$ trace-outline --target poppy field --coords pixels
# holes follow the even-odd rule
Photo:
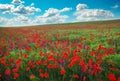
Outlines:
[[[0,81],[120,81],[120,24],[120,20],[116,21],[102,22],[97,22],[76,24],[56,25],[52,25],[36,27],[32,27],[4,28],[0,28]]]

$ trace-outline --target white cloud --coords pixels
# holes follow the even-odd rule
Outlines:
[[[115,5],[111,7],[115,9],[120,7],[118,6],[120,5],[115,4],[117,5]]]
[[[53,8],[49,8],[49,9],[45,11],[45,13],[41,16],[36,16],[35,21],[33,22],[41,23],[45,23],[43,24],[48,23],[61,23],[65,22],[65,20],[69,17],[66,15],[61,15],[62,12],[65,12],[71,10],[71,8],[64,8],[60,10]]]
[[[64,12],[72,10],[72,8],[68,8],[66,7],[61,10],[60,11],[60,12]]]
[[[80,4],[80,3],[76,6],[76,10],[79,11],[83,9],[85,9],[89,7],[85,4]]]
[[[12,20],[18,22],[16,21],[21,22],[28,22],[30,19],[29,18],[22,15],[19,15],[19,16],[12,19]]]
[[[37,16],[36,17],[34,22],[38,23],[39,25],[39,23],[42,24],[57,23],[61,23],[65,22],[66,18],[68,18],[68,16],[64,15],[58,15],[57,13],[57,15],[49,17]]]
[[[39,8],[35,8],[32,4],[32,6],[28,6],[20,5],[10,11],[14,14],[23,15],[27,15],[34,14],[34,12],[40,12],[40,9]]]
[[[33,7],[34,5],[34,3],[31,3],[33,4],[29,5]]]
[[[25,6],[22,4],[20,4],[24,2],[20,0],[14,0],[11,2],[15,4],[0,4],[0,11],[4,14],[13,14],[17,15],[15,14],[20,15],[30,15],[36,13],[34,12],[39,12],[42,11],[38,8],[34,7],[34,3],[33,3],[29,6]],[[19,5],[14,5],[17,4]]]
[[[14,0],[10,3],[15,4],[23,4],[24,2],[25,1],[18,0]]]
[[[6,13],[10,13],[13,8],[14,10],[14,5],[8,4],[0,4],[0,11],[3,11],[1,12],[5,14]]]
[[[57,23],[61,23],[65,22],[68,17],[67,15],[61,15],[61,13],[69,11],[66,7],[66,9],[64,8],[60,10],[58,9],[52,8],[48,8],[50,9],[46,10],[44,14],[39,16],[34,17],[36,16],[31,17],[27,15],[16,15],[15,17],[11,18],[7,19],[9,18],[2,18],[1,16],[0,21],[0,25],[13,26],[17,26],[30,25],[45,24]]]
[[[11,25],[17,25],[15,26],[20,25],[31,25],[32,24],[32,20],[29,18],[22,15],[20,15],[18,16],[13,18],[7,21],[9,22],[6,24]]]
[[[55,8],[49,8],[49,9],[45,11],[45,14],[41,17],[48,17],[53,16],[57,14],[61,14],[60,13],[69,11],[73,8],[66,8],[68,7],[64,8],[60,10],[59,10]]]
[[[32,25],[33,24],[31,19],[22,15],[19,15],[19,16],[11,18],[0,17],[0,26],[19,26],[28,25]]]
[[[30,25],[34,24],[33,21],[35,20],[33,20],[35,16],[33,16],[33,18],[29,16],[32,15],[36,12],[40,12],[41,10],[38,8],[34,7],[34,3],[33,3],[29,6],[25,6],[23,3],[25,2],[21,0],[13,0],[11,3],[13,4],[0,4],[0,13],[3,14],[10,14],[14,17],[9,18],[5,17],[0,17],[0,25],[12,26],[15,25],[13,26],[20,25]]]
[[[32,10],[28,9],[31,8],[33,6],[34,6],[34,4],[30,4],[33,5],[30,7],[24,7],[23,5],[16,7],[17,8],[10,11],[13,13],[18,14],[20,15],[15,15],[14,17],[10,18],[8,18],[0,17],[0,25],[9,26],[16,26],[31,25],[42,24],[57,23],[61,23],[65,22],[68,17],[67,15],[61,15],[61,13],[66,12],[72,9],[70,8],[64,8],[60,10],[59,9],[51,8],[48,9],[48,11],[47,9],[43,15],[35,16],[31,17],[30,15],[23,15],[25,14],[29,14],[27,13],[32,14],[34,9]],[[24,12],[22,12],[23,9]],[[20,7],[22,8],[19,8]]]
[[[76,12],[73,14],[75,15],[77,20],[82,21],[96,20],[99,20],[100,19],[113,17],[114,15],[111,11],[107,10],[99,9],[88,9],[87,5],[85,4],[78,4],[76,7]]]
[[[76,12],[75,14],[76,16],[89,17],[113,17],[113,14],[109,11],[101,9],[84,9],[84,10]]]
[[[8,19],[3,17],[0,17],[0,25],[2,25],[6,24],[6,23]]]
[[[53,8],[48,8],[50,9],[46,10],[42,17],[50,17],[60,13],[61,12],[57,9]]]

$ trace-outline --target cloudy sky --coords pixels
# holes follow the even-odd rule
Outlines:
[[[97,20],[116,19],[120,18],[120,0],[0,0],[0,26],[18,26],[33,25],[48,24],[59,23],[76,22],[90,21]]]

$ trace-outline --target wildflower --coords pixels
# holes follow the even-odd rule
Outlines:
[[[34,79],[35,77],[34,73],[33,75],[32,73],[30,76],[30,79]]]
[[[37,62],[36,60],[36,65],[40,65],[42,62],[42,60],[38,60]]]
[[[110,53],[111,52],[113,51],[113,48],[110,48],[108,49]]]
[[[33,49],[29,46],[24,49],[27,51],[31,51]]]
[[[3,56],[1,59],[1,64],[5,64],[6,62],[6,60]]]
[[[42,73],[44,71],[41,69],[39,69],[39,72]]]
[[[92,59],[89,59],[88,66],[89,67],[92,65],[93,61]]]
[[[108,74],[108,77],[110,81],[116,81],[116,78],[114,74]]]
[[[60,69],[60,74],[63,75],[66,73],[64,69],[62,69],[61,71]]]
[[[16,61],[16,65],[19,66],[20,66],[21,62],[22,62],[21,59],[17,59]]]
[[[12,71],[15,73],[17,73],[19,69],[18,68],[14,68]]]
[[[30,67],[28,67],[27,66],[26,71],[30,71]]]
[[[2,77],[2,74],[0,72],[0,77]]]
[[[98,47],[98,50],[101,50],[102,48],[102,46],[100,44]]]
[[[43,78],[49,78],[49,74],[46,72],[44,73],[40,73],[40,76]]]
[[[67,67],[72,67],[74,65],[71,63],[67,65],[69,66]]]
[[[30,67],[35,68],[36,68],[36,65],[33,65]]]
[[[16,59],[12,57],[9,59],[10,63],[14,61]]]
[[[120,77],[119,76],[117,81],[120,81]]]
[[[14,73],[14,77],[15,79],[19,77],[19,74],[18,73]]]
[[[53,60],[54,58],[54,56],[53,55],[49,55],[48,58],[48,60]]]
[[[11,72],[11,71],[12,70],[8,69],[4,72],[6,73],[4,74],[9,76]]]
[[[43,73],[39,73],[41,74],[39,76],[43,78],[44,77]]]
[[[93,56],[98,52],[94,51],[89,55],[91,56]]]
[[[48,64],[48,68],[53,68],[53,65],[52,64]]]
[[[83,81],[86,81],[86,76],[84,76],[83,79]]]
[[[3,53],[3,52],[0,48],[0,57]]]
[[[45,67],[47,65],[47,61],[44,61],[43,64]]]
[[[4,64],[6,68],[7,66],[8,68],[9,64]]]
[[[65,66],[65,62],[64,61],[60,63],[62,66],[63,68]]]
[[[77,74],[73,76],[76,80],[77,79],[79,78],[79,74],[78,76]]]
[[[63,53],[63,58],[66,59],[68,58],[68,54],[67,53]]]
[[[33,65],[33,61],[29,61],[28,64],[28,66],[32,66]]]
[[[46,72],[42,75],[44,75],[44,78],[48,78],[49,76],[50,75]]]
[[[25,54],[22,56],[26,59],[28,56],[29,55]]]
[[[88,73],[89,75],[93,73],[93,71],[92,70],[88,70]]]

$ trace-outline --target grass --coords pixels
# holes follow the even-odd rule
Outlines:
[[[119,25],[120,20],[113,20],[111,21],[103,21],[87,22],[79,23],[59,24],[39,26],[9,28],[0,28],[0,79],[1,81],[5,81],[9,79],[8,81],[84,81],[110,81],[109,74],[113,74],[114,78],[118,79],[120,76],[120,62],[119,64],[120,58],[120,23]],[[15,76],[15,72],[16,73],[20,76],[19,77]],[[8,71],[8,74],[6,74],[6,71]],[[41,76],[44,74],[46,76]],[[61,72],[62,69],[62,74]]]

